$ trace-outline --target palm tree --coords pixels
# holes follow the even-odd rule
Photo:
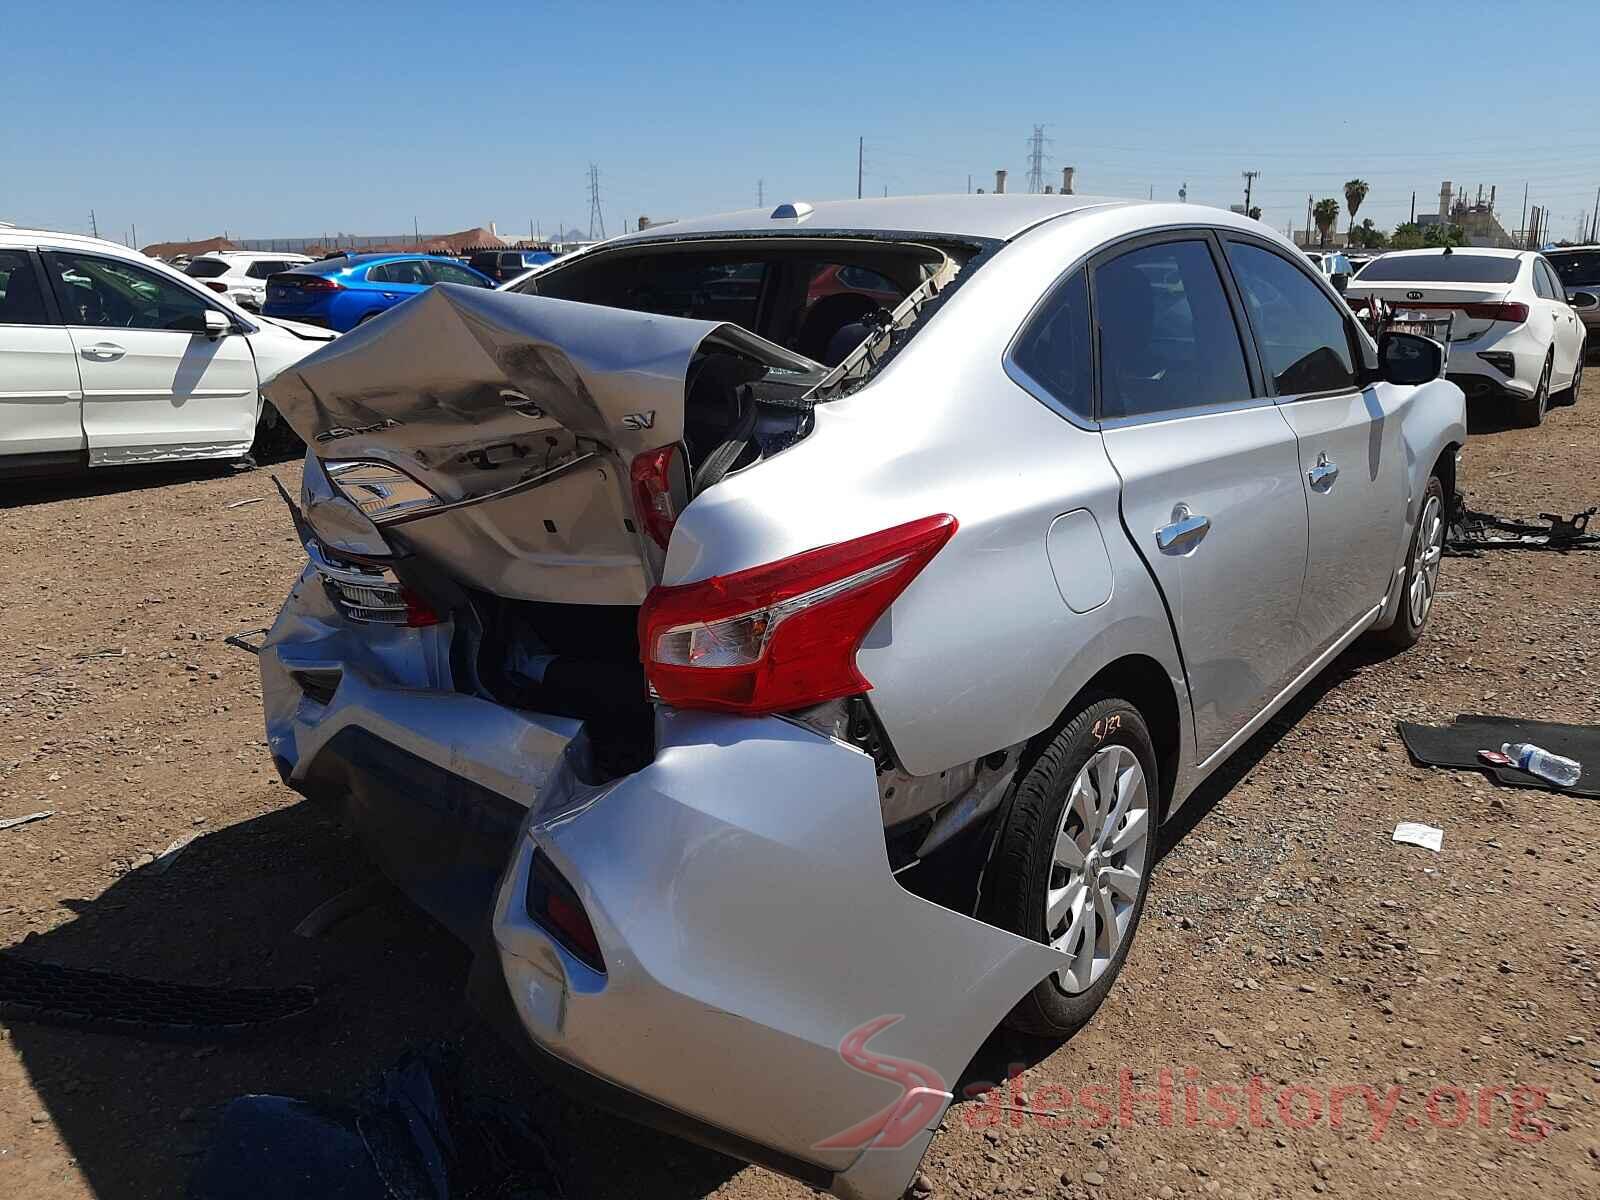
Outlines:
[[[1358,178],[1349,181],[1344,184],[1343,190],[1348,208],[1351,229],[1355,226],[1356,213],[1369,192],[1369,186],[1366,181]]]
[[[1319,232],[1319,246],[1326,248],[1330,231],[1335,224],[1341,208],[1336,199],[1330,197],[1317,201],[1313,209],[1313,216]]]

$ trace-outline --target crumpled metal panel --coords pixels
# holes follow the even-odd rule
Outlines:
[[[147,447],[129,446],[90,449],[88,464],[92,467],[242,458],[250,452],[252,441],[247,440],[239,442],[212,442],[196,444],[167,444]]]
[[[271,402],[320,459],[385,461],[403,470],[445,500],[445,507],[382,523],[385,539],[441,564],[465,582],[509,597],[575,603],[638,603],[658,572],[660,554],[635,521],[627,470],[636,454],[682,440],[687,374],[696,356],[709,346],[741,353],[784,373],[821,379],[820,366],[731,324],[655,315],[549,298],[440,285],[321,348],[282,373],[266,389]],[[353,534],[347,513],[328,507],[329,533]]]

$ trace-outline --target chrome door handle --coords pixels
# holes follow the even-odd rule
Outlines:
[[[1317,463],[1308,473],[1308,480],[1313,489],[1319,491],[1326,491],[1330,489],[1338,477],[1339,471],[1337,464],[1330,462],[1326,454],[1322,452],[1318,457]]]
[[[99,361],[114,361],[121,358],[125,355],[125,351],[122,347],[108,343],[101,343],[84,347],[79,351],[82,357]]]
[[[1209,517],[1192,513],[1186,504],[1180,503],[1173,508],[1171,522],[1155,531],[1157,547],[1162,553],[1183,553],[1198,543],[1205,535],[1211,524]]]

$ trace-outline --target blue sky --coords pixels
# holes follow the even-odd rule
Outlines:
[[[1303,223],[1307,194],[1333,195],[1357,174],[1373,186],[1360,214],[1388,227],[1407,216],[1414,187],[1420,212],[1436,209],[1439,183],[1496,185],[1507,224],[1520,220],[1523,184],[1554,213],[1553,233],[1570,237],[1600,184],[1600,127],[1593,94],[1595,47],[1580,6],[1255,4],[783,3],[558,4],[388,1],[269,5],[0,0],[0,220],[86,230],[92,206],[102,234],[122,238],[135,226],[141,243],[222,233],[258,237],[354,232],[443,231],[496,221],[502,233],[588,223],[587,164],[598,163],[607,231],[639,216],[686,216],[754,205],[760,179],[768,202],[854,195],[857,136],[866,137],[866,189],[900,195],[991,186],[994,167],[1009,168],[1011,191],[1026,188],[1027,139],[1035,122],[1048,126],[1047,179],[1075,164],[1081,193],[1171,196],[1187,180],[1190,200],[1224,205],[1242,199],[1241,170],[1259,169],[1255,196],[1273,226]]]

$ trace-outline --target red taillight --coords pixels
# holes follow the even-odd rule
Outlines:
[[[203,286],[219,294],[226,294],[227,290],[227,285],[217,280],[202,280]]]
[[[1461,308],[1468,318],[1480,320],[1497,321],[1520,324],[1526,321],[1529,315],[1529,308],[1527,304],[1518,302],[1469,303]]]
[[[680,707],[743,713],[785,712],[871,689],[855,662],[856,652],[875,622],[956,532],[957,518],[943,513],[732,574],[685,585],[653,587],[641,609],[639,621],[641,651],[648,679],[661,701]]]
[[[343,285],[333,279],[317,276],[294,277],[292,284],[287,280],[272,280],[268,282],[279,282],[306,292],[333,292],[343,290]]]
[[[678,514],[672,488],[673,467],[677,452],[676,444],[645,452],[633,459],[630,472],[636,511],[648,534],[662,549],[666,548]]]
[[[429,627],[440,624],[443,620],[429,603],[408,587],[403,586],[398,590],[405,607],[405,626],[411,628]]]

